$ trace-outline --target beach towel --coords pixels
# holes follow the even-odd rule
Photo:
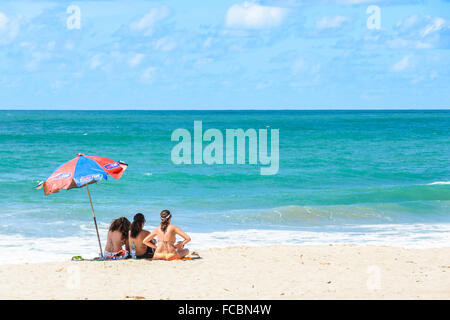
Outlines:
[[[73,256],[71,260],[72,261],[106,261],[125,260],[123,259],[125,258],[115,259],[111,259],[107,257],[98,257],[91,259],[85,259],[81,256]],[[158,260],[168,261],[179,260],[185,261],[192,260],[201,259],[201,258],[198,253],[194,252],[190,254],[181,259],[173,259],[169,260],[159,259]],[[130,259],[130,256],[129,256],[125,259]],[[142,259],[144,260],[153,260],[151,259]],[[142,260],[141,259],[137,259],[140,260]]]

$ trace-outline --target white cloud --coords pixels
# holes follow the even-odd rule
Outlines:
[[[331,17],[324,17],[316,21],[316,27],[321,30],[324,29],[333,29],[341,27],[344,23],[348,20],[347,17],[341,16],[335,16]]]
[[[445,32],[450,30],[450,26],[449,21],[439,17],[434,17],[427,15],[424,16],[416,14],[398,21],[395,26],[390,40],[387,41],[388,46],[392,48],[428,49],[443,47],[447,47]]]
[[[38,51],[33,48],[32,48],[30,53],[31,53],[30,57],[26,63],[25,64],[25,69],[29,71],[34,71],[38,70],[41,64],[41,62],[50,60],[53,56],[48,50]]]
[[[391,70],[395,72],[405,71],[403,70],[405,70],[411,66],[411,55],[406,55],[399,61],[392,66]]]
[[[156,68],[154,67],[149,67],[144,72],[143,71],[142,78],[147,81],[152,82],[155,80],[155,76]]]
[[[446,22],[444,19],[440,18],[435,18],[431,23],[427,25],[421,33],[422,37],[424,37],[428,35],[433,32],[439,31],[440,30],[445,26]]]
[[[101,65],[102,63],[101,58],[102,54],[96,54],[91,58],[90,65],[90,69],[95,69]]]
[[[418,41],[416,42],[415,43],[415,48],[420,49],[430,49],[434,47],[429,43]]]
[[[0,31],[1,31],[5,30],[7,25],[9,21],[9,19],[4,13],[0,12]]]
[[[420,21],[419,15],[415,14],[415,15],[410,16],[402,20],[398,21],[396,25],[399,30],[403,31],[413,27],[413,26],[417,25]]]
[[[164,6],[159,8],[154,8],[140,19],[132,23],[130,27],[134,31],[143,31],[145,35],[152,35],[154,27],[156,23],[168,17],[169,13],[169,9]]]
[[[18,34],[19,32],[19,23],[16,21],[10,19],[2,12],[0,12],[0,45],[2,44],[6,44],[13,40]]]
[[[232,5],[227,11],[225,21],[227,27],[238,28],[258,29],[275,27],[281,25],[287,14],[287,10],[283,8],[270,6],[262,6],[254,3],[244,2],[244,3]]]
[[[159,39],[156,41],[155,41],[154,45],[157,50],[160,50],[166,52],[173,50],[176,46],[176,42],[172,40],[168,37],[164,37],[160,39]]]
[[[417,49],[429,49],[433,47],[430,43],[419,41],[407,39],[397,38],[393,38],[395,39],[388,40],[387,39],[386,44],[389,48],[396,49],[402,49],[406,48]]]
[[[444,29],[449,27],[449,22],[444,19],[440,17],[432,17],[428,15],[422,16],[416,14],[408,17],[404,19],[400,20],[396,23],[396,30],[405,33],[409,33],[410,35],[417,36],[425,37],[435,32],[438,32]]]
[[[135,54],[129,61],[129,65],[134,68],[135,67],[140,64],[145,56],[144,54],[138,53],[139,54]]]

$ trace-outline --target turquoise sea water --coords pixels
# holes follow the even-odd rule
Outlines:
[[[192,245],[199,247],[274,243],[322,243],[343,242],[384,243],[411,246],[440,246],[450,244],[450,111],[145,111],[0,111],[0,152],[1,156],[0,191],[0,249],[6,250],[18,261],[58,260],[80,252],[94,256],[98,251],[86,188],[64,191],[48,196],[32,188],[40,181],[44,180],[61,164],[73,158],[78,153],[103,156],[127,162],[130,166],[120,181],[110,179],[90,187],[103,237],[111,219],[121,216],[131,218],[137,211],[146,214],[148,229],[158,224],[160,211],[167,208],[173,212],[174,222],[195,236]],[[279,149],[280,167],[277,175],[262,176],[258,165],[174,165],[171,160],[171,150],[177,143],[171,141],[171,133],[178,128],[185,128],[193,133],[194,120],[202,120],[204,131],[208,129],[279,129],[280,143]]]

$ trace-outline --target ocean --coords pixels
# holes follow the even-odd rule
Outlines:
[[[299,244],[375,244],[408,247],[441,247],[450,245],[450,111],[0,111],[0,152],[1,156],[0,191],[0,263],[13,263],[69,260],[74,254],[92,258],[98,254],[98,245],[86,188],[66,190],[48,196],[33,187],[48,178],[57,167],[75,157],[77,153],[102,156],[128,163],[128,169],[120,180],[108,179],[90,187],[104,248],[108,226],[112,219],[122,216],[132,220],[134,213],[142,212],[147,218],[146,228],[151,229],[159,224],[159,212],[167,208],[173,213],[173,222],[192,236],[191,249],[240,245]],[[170,154],[177,142],[171,141],[173,130],[183,128],[193,133],[194,121],[202,121],[203,131],[213,128],[225,133],[226,129],[279,129],[279,171],[273,175],[260,175],[261,164],[173,164]]]

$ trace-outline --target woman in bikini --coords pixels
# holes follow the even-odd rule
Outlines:
[[[145,245],[155,249],[153,259],[173,260],[182,258],[189,254],[189,250],[183,248],[187,243],[191,241],[191,238],[178,227],[171,224],[171,214],[169,210],[163,210],[160,215],[161,219],[161,223],[160,226],[153,230],[151,234],[146,237],[143,242]],[[176,239],[176,234],[185,239],[175,244]],[[157,247],[152,241],[153,237],[157,237],[158,242]]]
[[[104,254],[105,257],[113,257],[117,255],[124,245],[127,251],[129,252],[128,233],[131,225],[129,220],[124,217],[112,220],[108,233],[107,238],[107,242]]]
[[[141,259],[151,259],[154,254],[154,249],[144,244],[143,241],[150,233],[149,231],[143,229],[146,222],[144,215],[138,212],[134,217],[130,230],[129,239],[130,248],[135,248],[136,252],[136,258]],[[155,244],[154,240],[152,240],[152,243]]]

